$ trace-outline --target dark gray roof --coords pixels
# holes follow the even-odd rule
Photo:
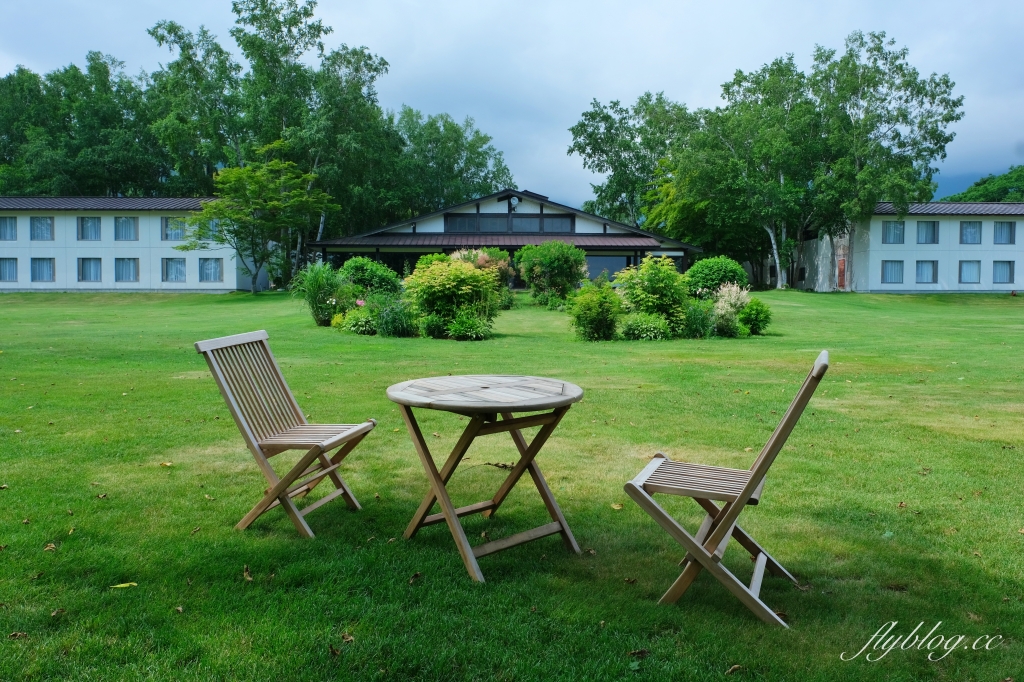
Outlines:
[[[313,246],[333,248],[358,247],[362,248],[387,247],[395,248],[478,247],[519,247],[527,245],[535,245],[554,240],[569,242],[580,248],[611,250],[651,250],[674,249],[679,242],[665,238],[659,240],[649,236],[636,234],[618,235],[575,233],[564,234],[482,233],[392,233],[366,236],[355,236],[317,242]]]
[[[1001,215],[1024,216],[1024,203],[1000,202],[930,202],[926,203],[913,203],[909,205],[906,215],[968,215],[972,216]],[[897,213],[891,202],[879,202],[876,206],[876,215],[896,215]]]
[[[147,198],[125,197],[50,197],[0,196],[0,210],[59,211],[115,210],[132,211],[196,211],[201,209],[202,202],[209,201],[213,198]]]

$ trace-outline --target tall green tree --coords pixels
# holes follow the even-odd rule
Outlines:
[[[1011,166],[1008,172],[997,176],[991,174],[978,180],[967,189],[962,192],[945,197],[940,201],[951,202],[1024,202],[1024,165]]]
[[[579,154],[586,169],[606,175],[605,182],[592,185],[595,198],[584,203],[583,209],[624,223],[640,226],[645,221],[645,197],[654,187],[659,162],[668,152],[674,140],[688,132],[695,120],[683,105],[672,102],[661,93],[645,92],[633,106],[624,106],[617,100],[606,105],[596,100],[592,100],[591,109],[583,113],[579,122],[569,129],[574,137],[567,154]]]

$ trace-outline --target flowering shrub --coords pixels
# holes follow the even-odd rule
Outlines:
[[[535,296],[543,291],[565,299],[588,277],[585,252],[571,244],[556,240],[550,240],[539,245],[526,245],[516,252],[515,262],[520,274]]]
[[[628,340],[661,340],[669,338],[670,334],[668,322],[664,316],[656,313],[639,313],[628,314],[623,324],[622,335]]]
[[[414,307],[416,314],[422,318],[420,325],[425,335],[435,338],[441,338],[441,328],[445,330],[443,335],[454,338],[453,331],[462,340],[480,340],[490,335],[490,324],[497,312],[496,299],[496,273],[494,268],[477,269],[474,265],[462,260],[451,260],[432,262],[427,268],[414,271],[405,281],[407,295]],[[466,321],[468,315],[480,321],[480,325],[473,326]],[[452,326],[457,317],[461,322]]]
[[[501,310],[507,310],[512,308],[514,304],[514,297],[509,289],[514,272],[510,264],[510,257],[508,252],[497,248],[488,247],[477,249],[464,249],[453,252],[450,256],[451,260],[467,262],[479,269],[491,270],[495,277],[496,307]]]
[[[738,262],[725,256],[718,256],[697,261],[687,271],[685,275],[690,291],[699,298],[711,298],[718,291],[722,284],[731,283],[746,287],[748,283],[748,278],[746,272]]]
[[[344,328],[349,331],[362,335],[376,335],[376,329],[375,321],[369,311],[364,306],[354,308],[345,314],[344,323]]]

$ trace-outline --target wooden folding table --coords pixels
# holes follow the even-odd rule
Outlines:
[[[578,554],[580,549],[535,460],[537,455],[571,405],[583,398],[583,389],[573,384],[554,379],[526,376],[470,375],[466,376],[447,376],[413,380],[394,385],[387,389],[387,397],[398,405],[430,484],[430,489],[404,533],[406,539],[412,538],[421,527],[443,522],[449,526],[470,577],[478,582],[485,582],[477,558],[556,533],[560,534],[567,549]],[[491,499],[458,508],[454,507],[445,487],[472,443],[478,436],[509,432],[520,455],[519,460]],[[549,524],[472,547],[458,518],[476,513],[489,517],[495,513],[512,489],[528,471],[552,519]],[[438,470],[412,411],[413,407],[446,411],[470,417],[470,421],[442,468]],[[531,442],[527,443],[521,429],[542,426]],[[441,513],[429,514],[436,501]],[[519,417],[512,415],[529,412],[543,412]]]

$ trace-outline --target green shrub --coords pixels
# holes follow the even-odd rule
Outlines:
[[[761,335],[770,324],[772,319],[772,314],[770,308],[757,298],[751,298],[749,302],[740,312],[738,317],[739,322],[747,326],[751,335]]]
[[[677,272],[674,261],[667,257],[646,256],[638,267],[631,266],[615,274],[615,286],[621,294],[627,310],[631,312],[657,314],[667,317],[684,310],[688,302],[688,293],[684,277]]]
[[[701,339],[710,337],[714,333],[715,327],[714,302],[707,300],[692,300],[687,306],[680,335],[686,338]]]
[[[360,335],[372,335],[376,334],[375,322],[372,316],[365,306],[358,306],[345,313],[344,326],[347,330]]]
[[[418,269],[406,279],[406,292],[419,314],[424,316],[434,314],[450,322],[462,311],[468,309],[477,317],[490,322],[497,313],[495,286],[495,273],[490,269],[478,269],[462,260],[436,261],[424,269]]]
[[[455,318],[449,322],[446,328],[447,336],[457,341],[477,341],[487,339],[491,334],[491,327],[488,321],[477,316],[470,310],[464,309],[459,311]]]
[[[494,247],[485,247],[478,249],[462,249],[452,253],[450,257],[453,260],[460,260],[469,263],[479,269],[486,269],[493,270],[497,289],[508,288],[512,280],[513,270],[510,264],[510,257],[508,252]]]
[[[332,317],[330,327],[341,330],[345,329],[345,312],[339,312]]]
[[[314,262],[301,269],[291,281],[291,291],[294,296],[301,297],[310,311],[315,322],[319,326],[330,326],[332,318],[338,309],[336,303],[335,295],[339,282],[339,274],[329,262]]]
[[[342,281],[334,292],[335,307],[338,312],[346,312],[357,306],[357,301],[365,298],[366,292],[362,287],[354,284]]]
[[[496,293],[496,305],[499,310],[509,310],[515,307],[516,300],[514,294],[506,285],[498,289]]]
[[[716,306],[714,319],[715,333],[718,337],[733,338],[740,336],[740,327],[736,313],[730,309],[719,310]]]
[[[585,341],[598,341],[614,339],[616,331],[616,316],[620,309],[619,297],[607,282],[602,278],[593,283],[588,283],[575,295],[569,308],[572,323],[578,337]]]
[[[748,278],[746,272],[738,262],[725,256],[718,256],[697,261],[687,271],[685,275],[690,291],[700,298],[708,298],[712,296],[718,291],[722,284],[731,283],[744,287],[748,285]]]
[[[535,295],[541,292],[549,292],[563,299],[567,298],[587,277],[586,256],[584,251],[570,244],[557,240],[551,240],[538,245],[526,245],[516,252],[515,263],[522,277]]]
[[[362,287],[367,292],[399,293],[401,289],[401,281],[397,273],[386,266],[369,258],[360,256],[351,258],[345,262],[339,271],[343,281]]]
[[[656,313],[644,313],[640,312],[628,315],[623,322],[622,333],[623,337],[629,340],[661,340],[669,338],[670,334],[669,324],[664,316]]]
[[[549,296],[546,306],[548,310],[558,311],[562,311],[566,310],[567,300],[554,295]]]
[[[430,314],[420,319],[420,329],[423,336],[434,339],[442,339],[447,338],[447,329],[448,321],[439,315],[435,314]]]
[[[449,256],[443,253],[432,253],[430,254],[426,254],[419,257],[415,265],[414,270],[425,269],[435,262],[444,261],[449,261]]]
[[[533,292],[531,296],[535,304],[543,307],[547,306],[550,298],[550,294],[544,290],[539,292]]]
[[[384,294],[374,294],[365,303],[373,320],[377,335],[384,337],[396,337],[400,338],[417,336],[418,328],[410,305],[397,296]]]

